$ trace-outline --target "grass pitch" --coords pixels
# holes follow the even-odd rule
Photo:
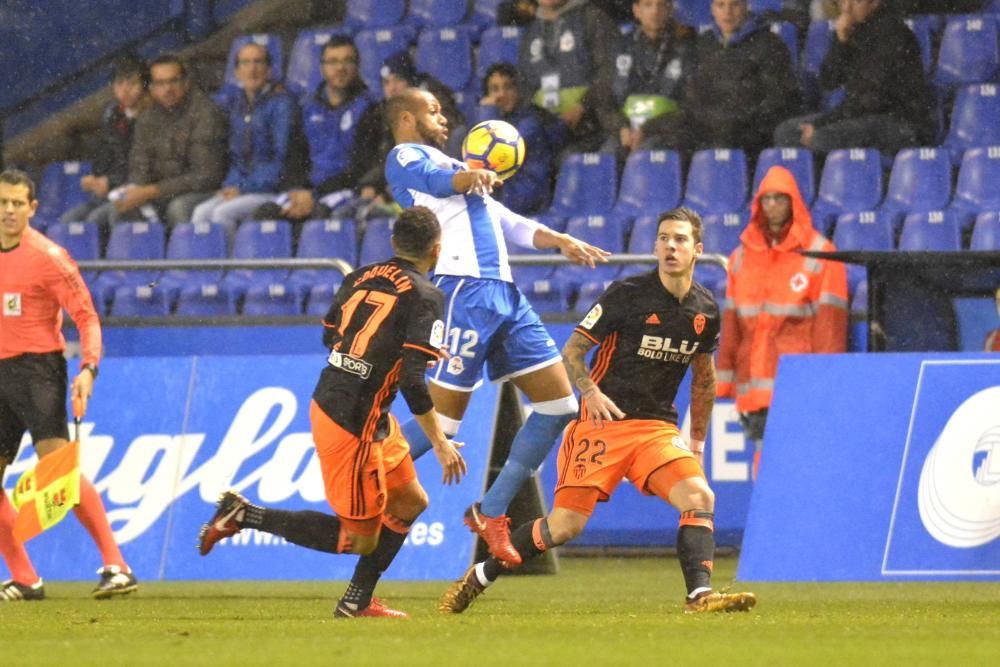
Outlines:
[[[343,582],[142,582],[137,595],[100,603],[88,598],[92,583],[49,582],[45,603],[0,603],[4,664],[79,667],[90,665],[269,665],[476,665],[706,665],[1000,665],[1000,583],[813,584],[734,584],[733,589],[755,591],[759,606],[748,614],[684,616],[679,609],[684,587],[675,558],[563,558],[560,576],[504,577],[463,615],[441,616],[435,608],[446,582],[383,582],[378,592],[390,605],[411,612],[411,621],[332,619],[332,607],[344,588]],[[716,585],[725,586],[734,576],[735,560],[723,559],[716,562]]]

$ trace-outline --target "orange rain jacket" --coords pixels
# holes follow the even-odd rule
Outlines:
[[[848,313],[846,270],[842,263],[806,258],[798,250],[833,251],[835,246],[814,229],[811,218],[792,174],[784,167],[774,166],[767,172],[752,202],[750,223],[741,235],[741,244],[730,256],[727,288],[723,311],[718,359],[717,394],[721,397],[735,397],[737,410],[743,414],[770,407],[779,355],[792,353],[843,353],[846,348]],[[792,200],[792,226],[783,241],[772,247],[763,232],[766,222],[760,203],[761,193],[775,191],[787,194]]]

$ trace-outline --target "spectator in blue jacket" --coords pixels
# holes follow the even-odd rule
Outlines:
[[[195,208],[193,222],[213,222],[225,224],[231,232],[238,222],[251,217],[259,206],[271,200],[283,187],[292,138],[298,125],[296,104],[292,96],[270,80],[271,64],[267,48],[249,42],[237,51],[235,72],[242,93],[235,96],[229,108],[229,149],[230,167],[219,192]]]
[[[488,69],[482,81],[483,97],[478,108],[476,122],[492,119],[503,120],[515,126],[525,141],[527,158],[519,171],[494,193],[511,210],[523,214],[538,211],[547,204],[552,185],[553,161],[558,148],[559,130],[563,130],[555,117],[536,106],[526,102],[520,95],[518,69],[513,65],[501,62],[493,65]]]
[[[294,220],[329,217],[332,210],[353,199],[359,180],[380,158],[375,150],[381,133],[380,118],[375,112],[376,100],[359,75],[359,53],[352,39],[345,36],[333,36],[324,46],[320,54],[321,71],[324,79],[317,91],[303,103],[303,127],[308,148],[307,164],[299,166],[304,175],[301,182],[292,184],[293,188],[259,210],[256,216],[269,218],[282,217]]]

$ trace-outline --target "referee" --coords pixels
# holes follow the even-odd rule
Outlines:
[[[28,225],[38,206],[33,181],[21,171],[7,170],[0,173],[0,294],[3,300],[0,315],[0,482],[8,465],[15,460],[25,431],[30,431],[37,455],[42,458],[68,444],[66,397],[68,379],[62,324],[62,309],[67,310],[80,331],[82,354],[80,371],[72,382],[72,392],[85,408],[97,376],[101,342],[100,323],[88,291],[76,265],[65,250]],[[91,594],[98,599],[130,593],[138,586],[114,539],[101,498],[90,480],[80,477],[80,504],[73,511],[99,547],[103,561],[98,585]],[[44,600],[43,582],[34,569],[23,544],[13,537],[16,511],[0,485],[0,553],[12,577],[0,585],[0,601]]]

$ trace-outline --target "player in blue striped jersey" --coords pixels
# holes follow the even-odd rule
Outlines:
[[[434,211],[442,227],[442,250],[435,272],[435,284],[446,293],[445,321],[451,358],[430,376],[431,394],[445,433],[454,438],[474,389],[481,384],[484,363],[491,381],[510,379],[530,400],[533,411],[513,441],[509,458],[485,497],[466,511],[465,523],[485,540],[494,556],[513,567],[520,564],[522,558],[510,543],[507,507],[522,485],[541,464],[566,425],[575,415],[579,407],[561,360],[561,354],[536,313],[512,281],[505,238],[518,246],[539,249],[557,249],[572,262],[593,267],[610,253],[512,212],[489,196],[501,180],[490,170],[472,170],[440,151],[448,137],[447,124],[437,98],[425,91],[412,89],[388,101],[387,116],[396,144],[386,160],[386,178],[396,200],[404,207],[425,206]],[[412,422],[402,427],[416,458],[430,447],[421,430]]]

